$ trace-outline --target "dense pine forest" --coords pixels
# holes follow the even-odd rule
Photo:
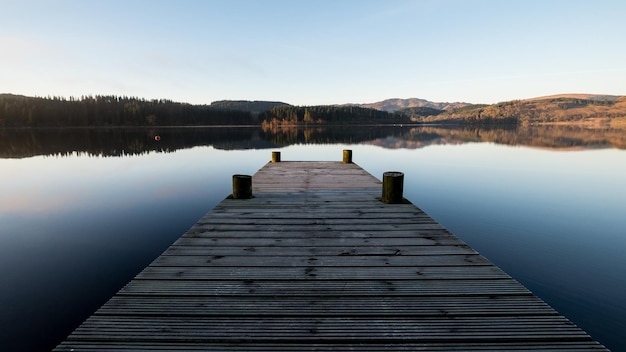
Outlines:
[[[277,106],[259,115],[264,127],[269,126],[319,125],[331,124],[350,124],[369,123],[388,124],[405,123],[410,121],[406,116],[372,109],[355,106],[341,106],[330,105],[326,106]]]
[[[169,126],[257,125],[301,125],[367,123],[400,123],[410,121],[405,116],[382,111],[354,106],[320,106],[298,107],[278,102],[219,101],[208,105],[194,105],[166,100],[148,100],[130,97],[106,96],[89,96],[67,99],[59,97],[50,97],[44,98],[2,94],[0,98],[0,127],[54,127]],[[265,111],[259,111],[264,108],[270,109]]]
[[[88,96],[77,98],[48,97],[44,98],[2,94],[0,98],[0,127],[53,127],[170,126],[256,125],[305,125],[328,124],[369,123],[400,123],[409,121],[405,116],[372,109],[350,106],[322,106],[298,107],[278,102],[219,101],[208,105],[194,105],[166,100],[148,100],[130,97],[106,96]],[[270,109],[266,111],[259,111],[264,108]]]
[[[249,112],[214,108],[208,105],[194,105],[175,102],[168,100],[148,100],[130,97],[106,96],[86,96],[79,98],[70,98],[52,97],[42,98],[3,94],[0,97],[0,127],[85,127],[108,126],[175,126],[220,125],[242,125],[259,124],[258,120]]]

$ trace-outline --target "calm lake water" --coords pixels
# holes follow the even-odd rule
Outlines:
[[[459,129],[369,126],[357,128],[263,131],[257,128],[116,129],[106,130],[0,130],[0,351],[50,350],[230,192],[232,173],[252,174],[270,159],[272,150],[282,151],[282,160],[341,160],[342,149],[352,149],[355,162],[380,179],[385,171],[405,172],[405,196],[614,352],[626,350],[626,137],[624,131],[565,128],[492,129]]]

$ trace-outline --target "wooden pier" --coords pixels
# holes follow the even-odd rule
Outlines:
[[[253,351],[417,351],[520,350],[602,351],[606,349],[411,203],[387,204],[381,202],[381,182],[351,162],[281,162],[269,162],[252,177],[253,199],[225,199],[88,319],[57,347],[55,351],[152,351],[156,350]]]

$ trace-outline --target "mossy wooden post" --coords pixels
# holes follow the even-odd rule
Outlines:
[[[272,154],[272,162],[276,163],[277,162],[281,162],[281,152],[277,151],[273,151]]]
[[[346,150],[348,149],[344,150],[343,151],[343,163],[345,164],[352,163],[352,150]]]
[[[248,199],[252,198],[252,177],[248,175],[243,175],[238,174],[233,175],[232,182],[233,188],[232,199]]]
[[[401,203],[403,199],[403,182],[404,174],[401,172],[391,171],[389,172],[384,172],[383,177],[382,200],[385,203],[390,204]]]

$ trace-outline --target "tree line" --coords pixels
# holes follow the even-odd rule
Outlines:
[[[149,100],[132,97],[106,95],[84,96],[79,98],[45,97],[30,97],[6,94],[0,94],[0,127],[54,127],[169,126],[254,125],[305,125],[373,123],[388,124],[410,122],[406,116],[355,106],[293,106],[278,102],[220,101],[209,105],[194,105],[162,99],[156,100]],[[266,106],[269,110],[258,112]]]
[[[290,126],[311,125],[368,123],[383,124],[405,123],[410,121],[407,117],[383,111],[355,106],[343,106],[325,105],[323,106],[277,106],[259,115],[264,127],[271,126]]]
[[[6,94],[1,94],[0,99],[0,127],[84,127],[107,126],[179,126],[202,125],[243,125],[258,124],[258,120],[249,112],[211,108],[209,105],[194,105],[162,99],[156,100],[149,100],[132,97],[111,96],[107,95],[85,96],[79,98],[45,97],[30,97]]]
[[[226,125],[260,125],[266,128],[288,126],[429,123],[516,125],[523,125],[539,123],[575,123],[592,121],[618,127],[626,126],[626,97],[618,97],[612,100],[602,100],[567,98],[522,101],[517,100],[488,105],[472,105],[449,110],[441,110],[423,107],[400,110],[393,113],[351,105],[295,106],[277,102],[220,101],[210,105],[194,105],[166,100],[149,100],[130,97],[108,96],[101,95],[76,98],[49,97],[45,98],[0,94],[0,127],[54,127],[139,126],[203,126]],[[258,112],[266,107],[270,110]]]

